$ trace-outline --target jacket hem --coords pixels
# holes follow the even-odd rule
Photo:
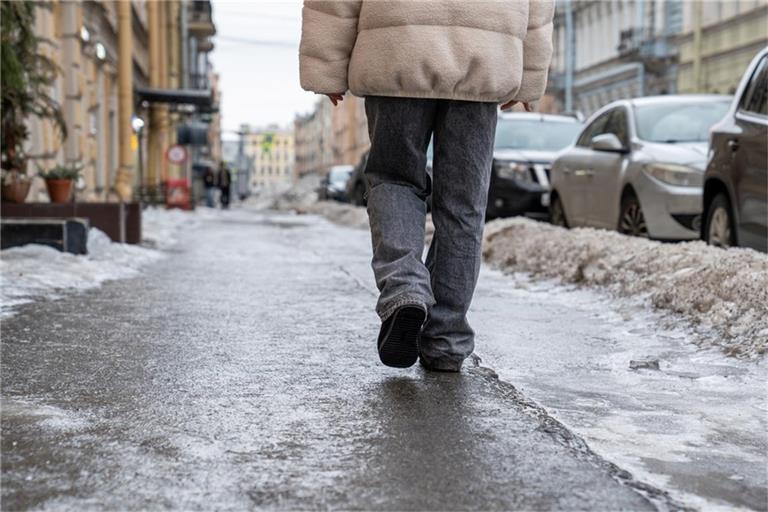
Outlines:
[[[398,92],[386,91],[373,91],[365,92],[358,90],[350,89],[350,92],[355,96],[361,97],[372,96],[394,97],[405,98],[430,99],[438,99],[475,102],[501,104],[501,99],[496,95],[479,95],[447,93],[441,93],[432,91],[426,92],[396,91]]]

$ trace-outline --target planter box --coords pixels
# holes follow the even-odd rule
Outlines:
[[[64,203],[60,204],[48,203],[27,203],[21,204],[3,203],[2,208],[2,219],[31,218],[56,218],[60,219],[75,218],[84,218],[89,221],[89,225],[105,232],[113,241],[134,244],[139,244],[141,240],[141,203]]]
[[[75,218],[67,219],[11,219],[3,218],[0,224],[0,248],[4,249],[31,244],[40,244],[52,247],[61,251],[76,254],[87,254],[88,223],[87,219],[79,219]]]

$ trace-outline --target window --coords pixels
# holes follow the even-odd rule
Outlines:
[[[707,142],[709,134],[709,129],[725,115],[731,104],[731,100],[718,98],[693,101],[684,101],[672,103],[667,101],[645,103],[634,107],[636,133],[639,138],[646,141],[664,143]]]
[[[605,129],[613,110],[611,110],[602,114],[589,125],[587,127],[577,141],[577,145],[583,147],[590,147],[592,139],[596,136],[607,132]]]
[[[605,133],[611,133],[617,136],[619,140],[625,148],[629,147],[629,137],[626,110],[623,106],[613,110],[610,118],[605,127]]]
[[[745,111],[761,115],[768,116],[768,57],[764,57],[759,63],[746,90],[741,102],[740,108]]]
[[[573,143],[581,127],[580,123],[539,120],[527,120],[501,117],[497,125],[495,140],[495,148],[536,150],[547,151],[558,151]],[[428,158],[432,158],[432,147],[431,142],[428,151]]]

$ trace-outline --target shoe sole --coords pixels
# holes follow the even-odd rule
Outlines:
[[[413,366],[418,358],[418,341],[421,329],[426,317],[425,313],[422,309],[414,307],[405,307],[395,312],[395,317],[389,330],[379,348],[380,361],[387,366],[398,368],[407,368]]]

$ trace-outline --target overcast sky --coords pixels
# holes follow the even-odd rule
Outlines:
[[[298,49],[301,25],[301,0],[213,0],[213,13],[218,35],[214,37],[215,48],[210,57],[221,78],[222,102],[221,107],[223,130],[237,130],[243,122],[260,127],[274,122],[286,126],[291,124],[295,114],[310,111],[317,96],[301,89],[299,84],[298,63]],[[224,138],[232,138],[233,134],[224,132]]]

